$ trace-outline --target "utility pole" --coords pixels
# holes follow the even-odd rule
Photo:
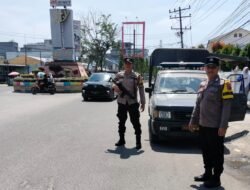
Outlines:
[[[29,72],[29,67],[27,61],[27,52],[26,45],[24,45],[25,55],[25,64],[27,71],[28,74]]]
[[[190,18],[191,16],[191,14],[187,15],[189,16],[184,16],[183,17],[182,12],[186,10],[190,10],[191,9],[190,5],[188,8],[183,8],[183,10],[180,6],[178,9],[174,9],[173,11],[169,10],[169,13],[172,14],[177,13],[178,11],[179,15],[180,16],[171,16],[170,14],[170,19],[179,19],[180,24],[180,28],[177,28],[171,27],[172,30],[178,30],[180,31],[181,43],[181,48],[184,48],[183,36],[184,32],[182,31],[187,30],[191,30],[191,26],[189,27],[183,27],[182,20],[184,18]]]
[[[163,46],[163,42],[164,41],[160,40],[160,44],[159,47],[162,48]]]

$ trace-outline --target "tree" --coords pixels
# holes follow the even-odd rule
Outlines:
[[[233,49],[232,53],[230,54],[233,56],[239,56],[241,51],[241,48],[239,46],[235,46]]]
[[[199,47],[197,48],[201,49],[205,49],[205,46],[202,44],[201,44],[197,46]]]
[[[231,55],[234,49],[234,46],[231,44],[226,44],[228,45],[224,45],[223,47],[220,51],[221,54],[230,55]]]
[[[115,40],[117,33],[117,25],[111,21],[111,15],[107,15],[101,14],[101,15],[91,12],[89,12],[87,16],[83,17],[82,22],[82,29],[81,27],[82,35],[82,40],[81,44],[82,50],[82,57],[86,57],[87,58],[89,63],[91,62],[95,62],[96,64],[96,70],[100,67],[102,71],[103,67],[103,63],[105,58],[106,53],[111,49],[116,46]]]
[[[250,59],[250,44],[248,44],[241,50],[240,55],[242,57],[249,57]]]
[[[148,73],[149,68],[149,64],[147,59],[139,58],[135,58],[134,61],[134,70],[142,75],[145,75],[143,74]]]
[[[217,41],[218,42],[214,42],[212,45],[212,49],[213,53],[219,53],[219,51],[226,45],[224,43]]]

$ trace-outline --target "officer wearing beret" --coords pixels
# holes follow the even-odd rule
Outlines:
[[[230,81],[226,80],[220,78],[218,74],[219,70],[219,64],[220,60],[216,57],[208,57],[205,65],[205,69],[208,79],[202,82],[199,89],[195,108],[194,108],[189,126],[190,130],[194,130],[199,125],[200,132],[202,151],[205,173],[200,176],[194,177],[194,180],[197,181],[204,182],[204,186],[208,188],[213,188],[221,186],[220,177],[223,171],[224,157],[224,139],[228,126],[229,117],[230,117],[231,104],[233,97],[233,93],[231,87]]]
[[[131,122],[134,128],[136,137],[136,149],[141,149],[141,126],[139,118],[140,118],[139,106],[142,112],[143,112],[145,108],[145,103],[146,103],[145,99],[144,86],[142,76],[137,73],[133,71],[133,62],[130,58],[125,58],[124,61],[124,71],[118,73],[115,78],[114,80],[117,82],[121,83],[126,90],[132,95],[132,97],[127,94],[124,94],[121,90],[117,85],[114,85],[113,88],[118,94],[118,111],[117,116],[119,120],[119,134],[120,138],[119,141],[114,145],[118,146],[122,146],[125,145],[125,133],[126,129],[125,125],[127,118],[127,113],[129,113],[130,119]],[[139,89],[140,100],[140,104],[138,101],[138,91]]]

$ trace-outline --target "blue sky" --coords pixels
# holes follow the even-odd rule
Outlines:
[[[112,15],[112,20],[120,26],[123,21],[133,21],[137,20],[136,17],[141,21],[146,21],[146,47],[153,49],[159,45],[161,39],[164,47],[178,47],[179,43],[172,46],[168,44],[179,42],[179,38],[175,34],[170,28],[172,24],[176,27],[178,27],[178,22],[172,21],[169,18],[169,10],[179,6],[185,7],[189,4],[193,5],[190,12],[194,14],[191,20],[193,23],[192,28],[192,32],[188,31],[184,36],[185,46],[197,45],[202,42],[206,42],[206,36],[232,12],[242,0],[202,0],[204,4],[198,4],[200,0],[105,0],[72,0],[72,7],[74,11],[74,15],[75,19],[79,19],[90,10],[104,13]],[[0,41],[8,41],[13,40],[18,42],[20,47],[25,43],[38,42],[45,38],[50,38],[49,0],[8,0],[1,2],[0,21]],[[218,1],[220,1],[223,6],[219,7],[220,3],[214,9],[211,14],[209,9]],[[184,25],[190,25],[190,19],[185,19]],[[190,14],[187,10],[185,14]]]

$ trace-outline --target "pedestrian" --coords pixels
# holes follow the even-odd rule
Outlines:
[[[249,68],[248,67],[244,67],[243,70],[244,85],[245,89],[246,96],[248,96],[250,83],[250,77]]]
[[[119,130],[118,130],[120,138],[118,142],[114,145],[121,146],[125,145],[125,133],[126,129],[125,125],[127,118],[127,113],[129,113],[130,119],[135,131],[136,139],[136,149],[141,149],[141,132],[140,115],[139,106],[142,113],[145,108],[145,96],[143,80],[142,76],[137,73],[133,71],[133,61],[128,58],[124,58],[124,71],[118,73],[115,78],[114,81],[118,84],[122,85],[124,89],[128,92],[127,94],[120,88],[114,84],[113,88],[116,93],[118,93],[118,99],[117,97],[118,107],[118,111],[117,116],[119,120]],[[140,104],[138,101],[138,91],[139,89],[140,100]]]
[[[228,123],[230,116],[231,105],[233,97],[233,94],[230,82],[229,80],[225,80],[220,78],[218,73],[219,71],[219,64],[220,60],[216,57],[208,57],[205,65],[205,69],[208,79],[202,82],[199,89],[195,108],[194,108],[190,122],[189,127],[191,131],[198,126],[200,132],[202,153],[205,171],[203,175],[195,177],[194,176],[194,180],[197,181],[204,182],[204,186],[208,188],[213,188],[221,186],[220,176],[223,172],[224,156],[224,139],[228,127]]]

